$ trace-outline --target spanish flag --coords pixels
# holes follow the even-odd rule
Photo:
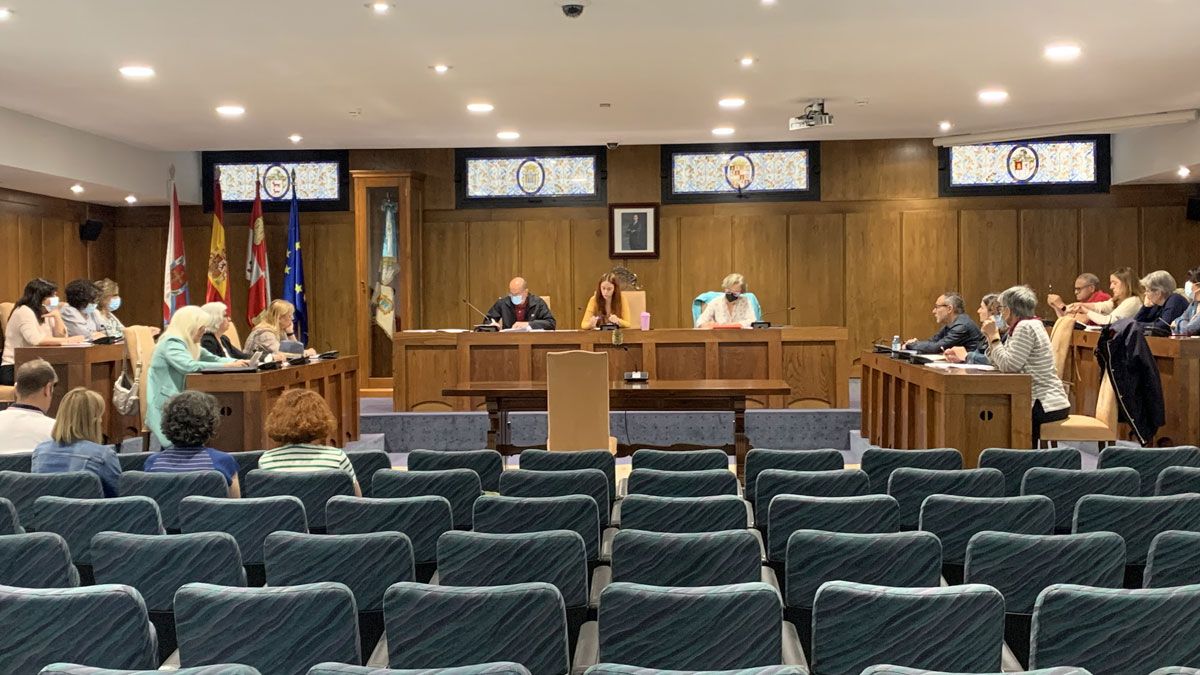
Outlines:
[[[214,206],[210,251],[208,260],[207,275],[206,302],[221,302],[225,304],[229,314],[228,285],[228,264],[226,250],[225,233],[223,225],[223,207],[219,173],[213,180]]]

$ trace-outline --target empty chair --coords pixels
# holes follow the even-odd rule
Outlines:
[[[812,608],[817,591],[823,583],[836,580],[894,587],[934,587],[939,585],[942,565],[942,549],[937,537],[928,532],[846,533],[811,530],[797,530],[788,538],[785,573],[785,617],[796,626],[806,653],[811,653]]]
[[[753,502],[756,498],[755,486],[758,475],[763,471],[773,469],[792,471],[830,471],[843,469],[845,463],[840,451],[832,449],[806,450],[785,450],[754,448],[747,453],[745,461],[745,490],[746,498]]]
[[[331,497],[339,495],[355,496],[353,480],[349,474],[338,470],[326,470],[306,472],[275,471],[253,470],[247,476],[244,491],[248,497],[295,496],[304,504],[309,531],[322,534],[325,530],[325,505]]]
[[[50,532],[34,532],[0,537],[0,585],[27,588],[72,588],[80,585],[79,573],[72,561],[68,544],[60,535]]]
[[[717,469],[686,471],[670,471],[651,469],[634,469],[629,476],[627,494],[631,495],[638,494],[667,497],[700,497],[722,495],[738,495],[737,476],[727,469]]]
[[[1156,535],[1152,541],[1148,554],[1143,584],[1147,588],[1156,588],[1200,584],[1200,533],[1183,531],[1164,531]]]
[[[338,535],[317,535],[288,532],[276,532],[267,536],[263,547],[268,586],[294,586],[322,582],[344,583],[353,593],[358,616],[361,650],[364,655],[370,655],[383,633],[383,595],[392,583],[414,580],[412,545],[404,534],[392,532]]]
[[[72,664],[57,663],[48,665],[41,670],[39,675],[157,675],[158,670],[141,670],[137,671],[102,669]],[[172,669],[173,675],[262,675],[257,669],[239,664],[221,664],[194,668]]]
[[[468,469],[478,473],[483,491],[494,492],[499,491],[499,481],[504,465],[503,457],[496,450],[482,449],[470,451],[450,451],[416,450],[409,453],[407,464],[409,472],[440,471],[455,469]]]
[[[900,510],[900,529],[914,529],[919,525],[920,508],[926,497],[936,494],[942,494],[977,497],[1002,497],[1004,493],[1004,476],[998,469],[942,470],[900,468],[893,471],[889,481],[888,494],[897,500]]]
[[[823,497],[850,497],[870,494],[870,480],[866,473],[860,470],[795,471],[791,470],[769,469],[760,473],[757,479],[754,505],[755,523],[760,530],[766,531],[770,503],[775,496],[783,494]]]
[[[150,473],[139,471],[123,472],[119,479],[119,494],[123,496],[143,496],[151,498],[158,504],[165,528],[169,532],[179,532],[178,507],[183,498],[188,496],[227,497],[229,488],[221,473],[214,471],[205,471],[174,473]]]
[[[697,471],[721,469],[728,470],[730,457],[725,451],[718,449],[710,449],[690,451],[666,451],[646,449],[642,449],[634,452],[632,456],[632,469],[651,469],[661,471]]]
[[[346,451],[345,453],[354,468],[355,475],[359,481],[361,490],[364,497],[374,496],[372,491],[373,477],[376,471],[392,468],[390,459],[386,452],[375,450],[368,451]]]
[[[460,667],[423,669],[424,675],[530,675],[529,670],[517,663],[507,662],[494,662]],[[414,675],[412,670],[401,670],[334,663],[325,663],[315,666],[309,670],[308,675]]]
[[[862,455],[860,467],[870,478],[872,493],[887,494],[890,476],[896,469],[904,467],[937,470],[956,470],[964,468],[961,454],[955,449],[902,450],[879,448],[868,448]]]
[[[996,532],[982,532],[972,537],[967,547],[964,579],[966,583],[987,585],[997,589],[1004,596],[1006,613],[1005,634],[1007,644],[1021,664],[1028,665],[1031,620],[1037,598],[1043,589],[1057,583],[1069,583],[1108,588],[1120,588],[1124,574],[1125,544],[1119,535],[1109,532],[1098,532],[1074,535],[1031,535]]]
[[[262,586],[265,582],[265,572],[263,568],[263,542],[270,533],[278,531],[307,532],[307,522],[304,507],[298,498],[289,496],[259,498],[223,499],[203,497],[187,497],[181,502],[180,509],[181,528],[184,533],[205,532],[225,532],[233,536],[237,542],[241,553],[243,565],[247,573],[247,583],[251,586]]]
[[[1071,533],[1076,504],[1081,497],[1088,494],[1107,494],[1117,496],[1136,496],[1140,493],[1138,473],[1131,468],[1118,468],[1089,471],[1082,471],[1035,467],[1028,470],[1022,482],[1022,495],[1045,495],[1054,502],[1056,517],[1056,533]]]
[[[623,528],[657,532],[704,532],[741,529],[748,527],[748,514],[745,503],[742,499],[732,495],[690,498],[680,497],[661,497],[646,495],[629,495],[621,501],[621,515]]]
[[[134,588],[141,594],[158,637],[160,660],[165,660],[176,648],[174,601],[176,591],[187,583],[202,582],[231,587],[246,586],[246,577],[237,543],[231,535],[218,532],[154,536],[113,532],[101,532],[94,537],[92,546],[95,579],[102,584],[122,584]]]
[[[616,582],[605,589],[600,600],[598,623],[585,624],[575,667],[601,662],[637,664],[641,667],[666,670],[710,671],[732,670],[769,665],[803,665],[803,656],[793,626],[782,621],[780,596],[775,588],[760,582],[722,586],[672,588]]]
[[[34,501],[41,496],[53,496],[83,499],[100,499],[104,496],[101,484],[96,474],[87,471],[47,474],[36,474],[4,471],[0,471],[0,496],[12,502],[22,523],[32,523]]]
[[[1181,494],[1191,492],[1200,494],[1200,468],[1196,467],[1170,466],[1163,469],[1157,478],[1154,494],[1159,495]]]
[[[1141,586],[1150,545],[1157,534],[1169,530],[1200,531],[1200,495],[1196,494],[1153,497],[1119,497],[1104,495],[1086,495],[1080,499],[1076,507],[1074,529],[1075,533],[1103,531],[1115,532],[1124,538],[1126,546],[1126,588],[1137,588]]]
[[[22,452],[20,453],[8,453],[0,454],[0,472],[9,471],[23,473],[31,473],[32,452]]]
[[[451,506],[454,530],[472,530],[474,502],[483,494],[480,478],[476,472],[468,469],[452,469],[440,471],[413,471],[381,470],[374,476],[373,493],[375,498],[402,498],[424,496],[438,496],[447,499]]]
[[[117,455],[121,468],[122,473],[135,471],[140,472],[144,470],[144,466],[147,459],[155,454],[154,452],[139,452],[135,453],[118,453]]]
[[[1136,470],[1140,477],[1141,496],[1154,496],[1156,482],[1163,469],[1174,466],[1200,467],[1200,448],[1191,445],[1166,448],[1109,447],[1102,450],[1098,463],[1098,469],[1105,469],[1119,467],[1127,467]]]
[[[787,543],[792,533],[798,530],[819,530],[852,533],[878,533],[899,531],[899,508],[895,499],[887,495],[873,495],[854,497],[814,497],[794,495],[781,495],[773,498],[768,517],[767,558],[773,563],[784,564],[786,556]]]
[[[672,672],[677,673],[681,671],[670,671],[650,669],[620,664],[602,663],[590,667],[585,671],[585,675],[667,675]],[[801,666],[776,665],[742,669],[737,671],[739,675],[808,675],[807,671]]]
[[[524,498],[486,495],[476,500],[474,512],[474,531],[501,534],[540,532],[551,530],[570,530],[578,533],[584,541],[588,561],[597,561],[600,556],[600,537],[598,512],[595,501],[589,497],[578,495],[543,498]]]
[[[238,463],[238,478],[240,486],[245,486],[247,477],[249,472],[258,468],[258,463],[265,451],[263,450],[247,451],[230,453]]]
[[[233,588],[194,582],[181,588],[175,596],[176,621],[181,665],[187,667],[233,662],[250,666],[275,675],[305,675],[312,666],[327,661],[361,663],[354,597],[349,588],[339,583],[319,583],[286,587],[254,588]]]
[[[978,673],[1000,671],[1003,642],[1004,599],[995,589],[979,584],[933,588],[894,588],[843,581],[830,581],[821,586],[816,593],[813,610],[813,645],[809,662],[813,673],[856,673],[870,665],[884,663],[961,673]]]
[[[20,520],[14,505],[9,499],[4,498],[0,498],[0,535],[16,534],[20,534],[24,533],[24,529],[20,524]]]
[[[1035,604],[1030,649],[1030,668],[1039,668],[1070,665],[1086,668],[1097,674],[1146,673],[1157,668],[1176,665],[1200,666],[1200,585],[1161,589],[1111,590],[1059,583],[1042,591]]]
[[[1004,474],[1005,482],[1005,496],[1019,496],[1021,492],[1021,484],[1026,471],[1035,467],[1076,470],[1081,470],[1081,455],[1077,449],[1067,447],[1034,450],[995,448],[987,448],[980,454],[978,464],[979,468],[996,468]]]
[[[158,508],[154,501],[146,497],[123,497],[104,499],[77,499],[49,496],[44,496],[35,501],[33,525],[37,530],[58,533],[67,542],[73,562],[79,568],[82,584],[87,585],[93,583],[91,552],[93,537],[100,532],[109,531],[135,534],[158,535],[165,534]]]
[[[457,587],[404,583],[395,584],[386,592],[384,604],[390,667],[409,669],[445,668],[499,661],[509,661],[521,664],[533,675],[561,675],[571,670],[563,599],[556,587],[548,583],[532,582],[496,587]]]
[[[601,528],[609,525],[611,509],[608,497],[608,481],[602,472],[596,469],[561,470],[557,471],[540,471],[525,469],[512,471],[504,471],[499,480],[499,491],[501,495],[517,497],[550,497],[570,495],[583,495],[591,497],[597,504]]]
[[[899,666],[883,665],[876,665],[863,670],[860,675],[963,675],[951,673]],[[1088,671],[1082,668],[1066,667],[1042,669],[1034,671],[1023,671],[1025,675],[1093,675]],[[1158,671],[1150,675],[1168,675]],[[986,675],[1006,675],[1003,673],[992,673]]]
[[[943,574],[951,585],[962,582],[967,545],[972,536],[983,531],[990,531],[1040,535],[1054,533],[1055,515],[1053,502],[1045,496],[1035,495],[1020,497],[980,498],[935,494],[926,498],[920,510],[919,529],[931,532],[939,538],[942,548]]]
[[[521,469],[544,471],[563,471],[583,469],[597,469],[604,473],[609,485],[609,500],[610,504],[617,500],[615,469],[615,456],[606,449],[588,450],[565,452],[554,452],[537,449],[529,449],[521,452],[519,459]]]
[[[158,667],[156,639],[140,595],[130,587],[117,584],[65,589],[31,589],[0,586],[0,647],[0,672],[15,674],[35,673],[48,664],[59,662],[82,662],[100,668],[153,670]]]
[[[425,582],[429,580],[437,566],[437,550],[439,537],[452,529],[452,517],[450,504],[444,497],[430,496],[388,499],[335,496],[326,505],[328,534],[356,534],[374,532],[401,532],[407,536],[413,549],[415,580]]]

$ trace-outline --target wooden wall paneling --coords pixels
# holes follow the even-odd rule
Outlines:
[[[659,202],[661,193],[660,171],[661,157],[660,146],[650,145],[641,146],[624,146],[607,151],[607,195],[609,203],[642,203]]]
[[[679,255],[680,277],[679,309],[686,319],[687,323],[691,323],[691,305],[696,296],[706,291],[721,291],[720,285],[725,276],[734,271],[732,261],[732,218],[728,216],[686,216],[680,218],[680,251]]]
[[[43,225],[43,219],[38,215],[32,213],[24,212],[18,215],[18,246],[20,250],[19,264],[20,268],[19,278],[27,282],[32,279],[40,277],[49,279],[61,285],[61,281],[51,276],[54,272],[44,264]]]
[[[115,268],[116,250],[115,246],[116,236],[114,222],[108,219],[99,239],[86,245],[86,252],[88,276],[93,279],[97,280],[105,278],[112,278],[115,274]]]
[[[344,234],[352,225],[351,221],[320,221],[312,223],[304,223],[306,215],[301,214],[301,241],[304,252],[306,295],[309,307],[310,345],[319,351],[336,349],[345,355],[356,352],[355,307],[350,300],[356,291],[357,282],[352,274],[322,274],[323,270],[350,270],[354,268],[355,260],[354,242]]]
[[[166,228],[134,227],[121,227],[116,230],[117,251],[131,252],[127,255],[118,255],[116,262],[116,280],[121,290],[122,308],[116,313],[126,325],[162,326],[162,279],[166,240]],[[245,337],[246,333],[242,331],[241,336]]]
[[[28,279],[20,277],[20,250],[19,217],[16,211],[6,207],[0,202],[0,241],[4,242],[0,249],[0,302],[15,302],[20,296]]]
[[[845,201],[899,199],[930,199],[938,197],[937,170],[937,149],[926,139],[827,141],[821,143],[821,185],[822,201]]]
[[[423,225],[422,248],[422,289],[423,297],[421,328],[468,327],[479,322],[480,318],[461,301],[468,296],[467,236],[469,227],[466,222],[443,223],[439,222],[427,222]]]
[[[578,303],[573,296],[573,276],[571,272],[571,229],[569,220],[536,220],[523,220],[520,224],[520,254],[519,272],[528,282],[531,292],[537,295],[550,297],[556,320],[565,328],[578,321],[580,313],[574,309]],[[567,323],[573,316],[575,321]]]
[[[519,221],[481,221],[470,223],[468,231],[468,299],[485,313],[498,298],[506,295],[509,281],[521,273],[519,266]]]
[[[574,219],[570,220],[570,264],[561,266],[555,273],[561,278],[571,282],[569,297],[555,301],[554,313],[560,328],[578,328],[582,317],[581,308],[586,307],[587,299],[594,294],[600,276],[622,262],[608,258],[608,226],[606,217]]]
[[[795,214],[789,217],[788,270],[789,304],[797,308],[790,313],[789,323],[798,326],[846,325],[845,305],[842,300],[845,296],[845,235],[844,214]]]
[[[1052,292],[1070,298],[1074,280],[1079,268],[1079,215],[1076,209],[1023,209],[1020,214],[1020,243],[1019,276],[1021,282],[1032,287],[1039,299],[1038,313],[1042,316],[1054,316],[1053,312],[1046,303],[1046,296]]]
[[[849,213],[846,217],[846,250],[847,286],[845,301],[851,356],[856,362],[862,351],[870,347],[873,340],[880,338],[889,339],[901,330],[900,290],[901,264],[896,252],[900,250],[900,213],[892,212]]]
[[[651,328],[668,328],[691,327],[690,308],[686,309],[686,318],[678,303],[680,292],[680,269],[683,265],[680,257],[679,217],[661,217],[660,222],[660,247],[658,259],[629,259],[624,261],[625,265],[638,276],[639,281],[646,293],[647,311],[651,316]]]
[[[913,337],[924,339],[936,332],[938,327],[932,316],[933,305],[940,294],[952,290],[960,293],[958,274],[958,212],[944,211],[906,211],[901,214],[901,309],[902,313],[901,334],[905,339]],[[967,310],[972,317],[978,301],[964,297]]]
[[[1200,225],[1186,221],[1184,206],[1154,206],[1141,208],[1142,224],[1142,264],[1138,272],[1143,276],[1149,272],[1164,268],[1174,276],[1178,285],[1182,286],[1186,278],[1186,272],[1200,263]]]
[[[72,278],[67,277],[68,271],[66,265],[66,248],[72,244],[65,236],[63,228],[63,220],[56,218],[41,217],[42,251],[42,270],[48,279],[58,284],[60,298],[65,301],[65,287]]]
[[[732,259],[731,270],[744,274],[750,291],[756,295],[762,307],[765,320],[780,324],[786,323],[789,315],[788,258],[788,226],[787,217],[783,215],[748,215],[732,217]]]
[[[61,232],[62,247],[59,253],[63,260],[63,284],[75,279],[84,278],[89,279],[87,255],[87,243],[80,239],[78,228],[79,223],[70,219],[56,218],[50,221],[52,227]]]
[[[970,309],[974,311],[984,294],[1004,290],[1018,282],[1018,260],[1019,256],[1017,214],[1015,210],[964,210],[960,211],[959,240],[959,289]]]
[[[1116,208],[1085,208],[1080,210],[1080,273],[1089,272],[1101,278],[1101,290],[1107,290],[1109,273],[1115,269],[1124,266],[1139,268],[1139,233],[1138,210],[1135,206]],[[1068,293],[1072,292],[1073,288],[1061,294],[1068,303],[1073,301]]]

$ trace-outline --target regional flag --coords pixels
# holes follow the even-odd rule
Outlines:
[[[296,340],[307,345],[308,331],[307,309],[298,216],[298,201],[295,188],[295,176],[293,171],[292,186],[292,194],[288,227],[287,248],[285,258],[283,299],[294,304],[294,328]]]
[[[163,321],[164,325],[168,324],[176,310],[190,303],[187,284],[186,263],[177,190],[172,179],[171,190],[171,203],[168,227],[168,237],[166,250],[164,276]]]
[[[247,320],[251,326],[255,325],[259,316],[265,311],[270,301],[269,274],[261,198],[261,183],[256,181],[255,198],[250,216],[247,249],[247,279],[249,283],[247,310]]]
[[[229,311],[228,288],[228,262],[226,249],[225,232],[223,225],[223,206],[219,173],[213,180],[214,209],[208,266],[205,302],[220,302],[226,305],[228,315]]]

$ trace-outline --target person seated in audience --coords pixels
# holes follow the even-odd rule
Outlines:
[[[497,300],[486,313],[487,319],[494,325],[504,329],[527,330],[556,330],[556,320],[543,299],[529,292],[526,280],[520,277],[515,277],[509,282],[508,296]]]
[[[277,299],[272,301],[261,317],[259,322],[251,331],[244,342],[243,351],[248,355],[257,352],[265,352],[275,355],[282,353],[290,353],[294,355],[316,356],[315,350],[305,348],[294,339],[294,305],[288,301]]]
[[[87,471],[95,474],[99,477],[105,497],[116,497],[121,467],[115,451],[111,446],[104,445],[102,427],[105,408],[104,398],[98,393],[83,387],[78,387],[66,393],[59,404],[58,415],[52,430],[51,439],[38,445],[33,451],[31,467],[32,473],[58,473]]]
[[[977,314],[981,325],[990,319],[996,324],[1002,341],[1007,338],[1007,327],[1000,310],[1000,295],[996,293],[989,293],[982,298]],[[967,363],[979,365],[990,365],[986,352],[987,343],[983,342],[977,349],[970,351],[961,346],[950,347],[943,353],[947,361],[953,363]]]
[[[623,301],[617,278],[611,273],[605,273],[600,279],[594,296],[590,297],[581,322],[581,329],[596,329],[605,324],[613,324],[623,328],[628,328],[632,325],[628,308]]]
[[[922,353],[940,354],[950,347],[961,346],[970,352],[981,348],[986,344],[978,327],[965,313],[965,305],[961,296],[955,292],[945,292],[937,298],[932,311],[934,319],[942,327],[928,340],[909,339],[903,347]]]
[[[220,410],[216,399],[212,395],[197,391],[184,391],[169,399],[163,409],[161,428],[171,446],[147,458],[144,467],[145,472],[171,472],[216,471],[222,474],[229,488],[229,498],[240,498],[240,488],[238,480],[238,463],[230,454],[207,447],[220,423]]]
[[[724,278],[721,285],[724,295],[709,302],[696,320],[695,328],[710,329],[716,326],[739,325],[748,329],[757,318],[749,299],[743,296],[749,290],[743,275],[736,273],[731,273]]]
[[[1155,270],[1140,280],[1145,290],[1142,309],[1134,316],[1135,320],[1147,327],[1163,332],[1169,331],[1174,321],[1184,314],[1188,307],[1188,298],[1176,292],[1176,281],[1170,273],[1164,270]]]
[[[146,427],[151,431],[161,447],[170,447],[170,442],[161,432],[161,415],[164,404],[172,397],[184,390],[187,375],[206,368],[240,366],[247,365],[245,361],[215,355],[202,348],[199,343],[209,323],[209,315],[199,307],[189,305],[178,309],[155,347],[148,371],[146,393]]]
[[[1113,295],[1109,300],[1093,303],[1084,303],[1078,302],[1068,305],[1065,315],[1074,315],[1079,322],[1104,325],[1135,316],[1142,306],[1141,294],[1142,290],[1138,280],[1131,267],[1121,267],[1110,273],[1110,289]]]
[[[1076,301],[1080,303],[1099,303],[1111,299],[1110,295],[1099,288],[1100,281],[1096,275],[1089,273],[1083,273],[1076,278],[1073,289]],[[1067,313],[1068,307],[1058,294],[1050,294],[1047,299],[1049,306],[1054,309],[1058,317],[1064,317]]]
[[[1189,303],[1183,315],[1176,319],[1172,327],[1175,334],[1190,336],[1200,335],[1200,291],[1200,267],[1195,267],[1188,272],[1184,287],[1184,295]]]
[[[68,283],[65,289],[66,299],[66,304],[60,308],[62,320],[66,327],[69,336],[81,336],[86,339],[105,336],[97,320],[96,313],[99,290],[91,280],[77,279]]]
[[[999,327],[993,319],[986,320],[981,328],[988,341],[987,354],[989,362],[1001,372],[1031,375],[1033,400],[1032,419],[1032,447],[1038,448],[1042,424],[1067,419],[1070,411],[1070,403],[1063,384],[1056,371],[1048,332],[1041,321],[1036,318],[1037,296],[1029,286],[1014,286],[1002,292],[1000,299],[1000,315],[1009,328],[1009,338],[1005,341],[1001,340]]]
[[[266,451],[260,458],[258,466],[259,470],[297,472],[327,470],[338,470],[347,473],[353,481],[355,496],[363,496],[350,460],[341,449],[323,444],[335,433],[337,424],[332,412],[322,396],[313,391],[304,389],[289,389],[283,393],[273,406],[266,421],[266,430],[269,437],[281,446]]]
[[[51,440],[55,420],[47,415],[58,380],[56,372],[49,363],[41,359],[35,359],[24,363],[16,369],[15,382],[15,402],[0,413],[0,454],[31,452],[38,444]]]
[[[3,350],[0,360],[0,385],[13,385],[15,376],[15,352],[16,348],[55,346],[81,343],[85,339],[80,336],[68,336],[58,308],[59,304],[56,284],[39,277],[28,282],[21,297],[16,303],[5,330]]]
[[[201,347],[215,355],[239,359],[246,359],[248,355],[235,347],[226,333],[230,326],[231,322],[226,304],[219,302],[210,302],[200,307],[209,315],[209,322],[201,339]]]

